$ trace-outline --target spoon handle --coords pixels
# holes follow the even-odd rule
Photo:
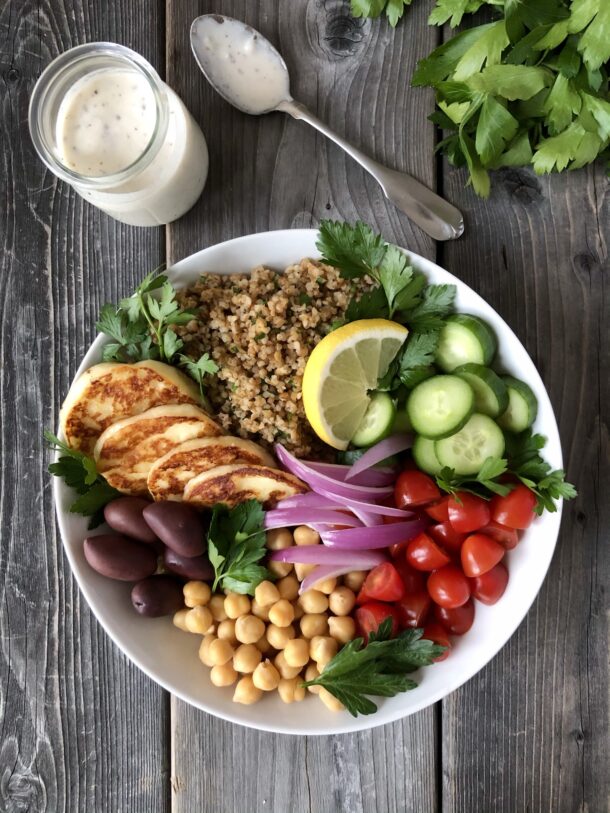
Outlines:
[[[341,147],[377,180],[387,198],[430,236],[437,240],[448,240],[458,238],[464,232],[464,222],[461,212],[455,207],[408,174],[389,169],[370,158],[334,132],[323,122],[314,115],[302,104],[293,100],[280,102],[277,109],[309,124]]]

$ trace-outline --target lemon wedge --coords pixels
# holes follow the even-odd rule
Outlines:
[[[369,319],[354,321],[330,333],[316,345],[307,362],[303,376],[302,393],[304,408],[308,421],[319,438],[332,447],[341,450],[346,449],[366,413],[370,400],[370,392],[376,389],[379,378],[384,376],[407,336],[408,330],[398,323],[383,319]]]

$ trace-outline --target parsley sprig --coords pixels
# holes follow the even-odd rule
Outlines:
[[[378,708],[369,696],[391,697],[399,693],[413,689],[419,684],[407,675],[423,666],[429,665],[446,649],[422,637],[423,629],[411,629],[403,631],[396,638],[391,638],[392,621],[389,617],[383,621],[376,633],[371,633],[367,645],[362,638],[357,638],[345,645],[332,659],[317,678],[301,685],[308,686],[322,686],[337,698],[354,717],[360,714],[373,714]]]
[[[181,352],[185,344],[172,327],[185,325],[197,316],[193,310],[179,308],[175,290],[166,276],[157,269],[146,276],[132,296],[122,299],[118,307],[107,302],[102,308],[96,327],[112,339],[103,349],[103,360],[131,363],[143,360],[154,359],[182,367],[188,375],[198,383],[203,403],[209,408],[204,388],[204,376],[216,374],[219,368],[206,352],[196,361]]]
[[[107,503],[121,495],[119,491],[110,486],[103,476],[98,473],[94,459],[77,450],[72,449],[48,430],[44,430],[44,437],[51,448],[62,453],[58,460],[48,466],[48,471],[55,476],[62,477],[67,485],[75,490],[79,495],[69,508],[69,512],[91,517],[88,528],[93,529],[103,522],[103,508]]]
[[[230,509],[220,503],[213,508],[207,541],[209,559],[215,571],[213,590],[220,588],[230,590],[237,593],[254,595],[255,588],[261,581],[274,579],[273,575],[259,563],[266,554],[266,536],[263,525],[264,512],[260,503],[255,500],[250,500]]]

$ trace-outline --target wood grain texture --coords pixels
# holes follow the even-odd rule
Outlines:
[[[386,237],[434,258],[434,244],[386,201],[377,185],[349,158],[307,126],[276,114],[256,119],[241,114],[217,96],[193,67],[187,31],[194,16],[215,11],[242,19],[263,32],[280,49],[291,71],[293,94],[348,139],[390,166],[409,171],[430,186],[434,186],[433,131],[426,121],[428,97],[424,92],[413,94],[398,76],[409,76],[418,58],[433,47],[436,32],[425,26],[426,9],[421,5],[410,10],[406,24],[394,33],[384,22],[357,21],[348,16],[348,3],[331,0],[301,0],[288,3],[258,4],[237,0],[212,3],[170,0],[168,7],[168,80],[201,124],[210,147],[210,176],[202,199],[190,213],[168,228],[168,262],[172,262],[201,248],[235,236],[270,229],[314,226],[322,217],[365,220],[381,229]],[[246,731],[203,714],[177,701],[172,703],[174,811],[182,813],[198,810],[213,813],[289,813],[435,811],[438,807],[435,752],[436,721],[433,709],[370,733],[342,737],[298,739]],[[203,758],[207,771],[197,770]]]
[[[90,207],[51,175],[36,157],[27,133],[28,96],[39,73],[57,53],[85,40],[109,39],[129,44],[163,67],[162,4],[117,0],[103,12],[97,3],[69,3],[10,0],[0,10],[1,76],[0,158],[1,328],[0,452],[1,456],[0,529],[0,812],[5,813],[138,811],[161,813],[169,808],[169,765],[167,704],[164,693],[127,661],[94,620],[72,577],[55,529],[50,479],[42,462],[49,458],[42,442],[42,428],[57,425],[57,408],[95,332],[94,323],[101,302],[127,294],[146,269],[155,266],[164,252],[163,233],[125,228]],[[145,7],[152,27],[139,25]]]
[[[581,492],[577,500],[566,504],[558,547],[542,591],[517,633],[488,667],[443,703],[443,809],[452,813],[465,810],[560,812],[607,810],[610,796],[607,677],[608,649],[607,581],[610,570],[609,542],[610,512],[607,496],[610,485],[608,427],[610,332],[609,328],[608,251],[610,196],[601,165],[579,172],[541,179],[524,170],[508,170],[495,175],[493,196],[485,203],[463,188],[464,173],[445,167],[445,188],[467,215],[467,232],[460,241],[442,247],[443,265],[477,290],[510,324],[536,363],[550,395],[560,426],[566,470]]]

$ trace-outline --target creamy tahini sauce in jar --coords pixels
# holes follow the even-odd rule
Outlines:
[[[289,77],[286,68],[279,54],[273,49],[252,30],[239,21],[207,15],[198,20],[193,33],[198,42],[198,53],[206,55],[204,70],[209,79],[223,96],[246,113],[258,114],[274,109],[281,101],[290,99]]]

